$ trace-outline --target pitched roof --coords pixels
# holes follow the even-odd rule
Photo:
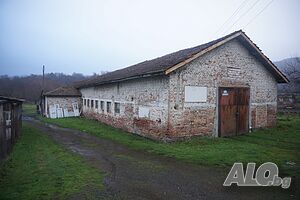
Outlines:
[[[44,93],[43,96],[61,96],[65,97],[67,96],[76,97],[80,97],[81,95],[81,94],[79,90],[72,86],[62,86],[64,87],[60,87],[48,92]]]
[[[258,57],[260,60],[275,77],[278,82],[288,82],[288,79],[280,71],[261,51],[249,38],[245,33],[239,30],[218,39],[195,47],[189,48],[172,53],[150,60],[145,61],[128,67],[95,77],[78,82],[75,87],[80,88],[109,83],[148,76],[158,75],[162,75],[167,74],[183,66],[202,55],[211,50],[219,46],[220,46],[228,41],[239,37],[239,41],[243,42],[247,47],[252,52],[254,56]]]
[[[23,102],[26,100],[22,99],[13,97],[1,96],[0,97],[0,103],[7,102]]]

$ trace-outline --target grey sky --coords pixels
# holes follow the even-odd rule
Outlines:
[[[102,71],[110,71],[128,66],[145,60],[150,59],[185,48],[198,45],[239,29],[243,29],[246,33],[263,51],[271,60],[275,61],[294,56],[300,56],[300,27],[299,23],[300,15],[300,0],[260,0],[255,4],[256,0],[247,0],[243,7],[238,14],[219,34],[215,34],[224,23],[245,0],[211,0],[207,1],[193,0],[150,0],[146,1],[140,0],[101,0],[0,0],[0,74],[23,75],[41,73],[41,66],[45,63],[47,72],[59,72],[70,73],[75,72],[87,74],[98,73]],[[272,3],[246,27],[246,25],[270,2]],[[245,12],[254,5],[252,10]],[[229,26],[237,21],[233,27]]]

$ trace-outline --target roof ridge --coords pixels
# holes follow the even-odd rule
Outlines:
[[[81,96],[81,94],[79,90],[77,88],[72,85],[65,85],[58,87],[50,91],[44,93],[43,96]]]
[[[98,85],[104,84],[137,78],[139,78],[150,75],[166,75],[176,69],[182,66],[205,53],[225,43],[242,35],[249,39],[250,43],[255,45],[259,52],[262,53],[260,49],[254,44],[244,32],[240,29],[224,36],[203,44],[183,49],[154,58],[150,60],[146,60],[136,64],[123,68],[101,75],[84,80],[78,83],[75,87],[80,88]],[[264,59],[268,59],[265,55]],[[280,73],[279,71],[275,73]]]
[[[139,77],[143,75],[162,72],[163,75],[166,69],[173,66],[177,64],[208,47],[208,46],[213,44],[239,32],[242,32],[242,30],[238,30],[224,36],[203,44],[183,49],[173,52],[166,54],[162,56],[140,62],[126,67],[109,72],[105,74],[83,80],[75,84],[76,88],[86,87],[92,85],[103,84],[108,82],[121,80],[124,79],[128,79],[134,77]]]

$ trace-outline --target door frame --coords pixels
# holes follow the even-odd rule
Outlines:
[[[220,90],[223,88],[231,88],[235,89],[244,88],[248,88],[249,92],[249,96],[248,113],[248,129],[247,133],[249,133],[250,128],[251,124],[251,101],[250,103],[251,97],[251,91],[250,86],[220,86],[218,87],[217,88],[217,115],[218,113],[217,122],[217,137],[222,137],[221,132],[221,119],[220,96]],[[238,135],[237,131],[236,130],[236,135]]]

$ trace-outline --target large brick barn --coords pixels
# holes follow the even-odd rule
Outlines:
[[[226,36],[202,45],[182,50],[115,71],[81,82],[78,88],[82,94],[83,106],[83,115],[96,119],[110,125],[147,137],[159,139],[172,139],[202,135],[211,136],[231,136],[246,133],[252,128],[269,127],[276,125],[277,101],[277,83],[285,83],[289,81],[278,69],[242,31],[236,31]]]

